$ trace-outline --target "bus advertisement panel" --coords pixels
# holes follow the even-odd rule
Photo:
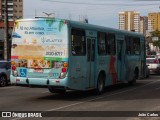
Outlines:
[[[67,25],[66,25],[64,20],[60,20],[45,18],[41,18],[37,20],[30,19],[24,20],[17,20],[15,23],[12,36],[12,40],[11,57],[12,65],[11,82],[14,83],[26,84],[26,78],[45,78],[47,79],[52,78],[60,78],[61,72],[66,72],[67,68],[63,69],[64,65],[68,63],[68,42]],[[35,79],[33,84],[42,84],[42,81],[38,80],[37,79],[37,83]]]

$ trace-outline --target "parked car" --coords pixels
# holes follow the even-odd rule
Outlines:
[[[0,61],[0,86],[3,87],[7,85],[10,81],[10,76],[11,66],[11,62],[9,61]]]
[[[147,55],[146,58],[157,58],[157,55]]]
[[[154,58],[146,58],[146,63],[149,69],[151,75],[152,74],[160,74],[160,58],[156,57]]]

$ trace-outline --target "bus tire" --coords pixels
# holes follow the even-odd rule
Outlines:
[[[57,93],[62,94],[66,93],[66,90],[60,89],[59,90],[54,88],[53,86],[48,86],[48,90],[52,93]]]
[[[136,84],[137,73],[136,75],[137,72],[134,72],[134,75],[131,81],[127,82],[130,84],[128,85],[132,85]]]
[[[104,79],[104,75],[101,73],[98,78],[97,82],[96,93],[98,95],[102,94],[104,91],[105,84]]]

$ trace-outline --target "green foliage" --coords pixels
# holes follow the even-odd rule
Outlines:
[[[64,22],[65,21],[61,20],[59,22],[59,30],[60,32],[64,24]]]
[[[158,46],[160,49],[160,31],[156,30],[156,31],[151,32],[151,37],[158,37],[158,41],[154,41],[153,44],[154,46]]]
[[[160,40],[156,41],[155,42],[154,40],[153,45],[156,46],[160,47]]]
[[[46,22],[50,28],[55,22],[55,18],[52,19],[48,18],[50,19],[46,19]],[[59,27],[58,25],[59,31],[61,31],[63,26],[64,26],[64,20],[60,20],[59,23]]]
[[[151,32],[151,36],[154,37],[159,37],[160,39],[160,31],[156,30],[156,31]]]
[[[46,22],[49,26],[50,28],[52,25],[55,21],[55,19],[53,17],[52,19],[50,18],[45,20],[47,21]]]

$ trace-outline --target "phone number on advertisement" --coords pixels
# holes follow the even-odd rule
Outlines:
[[[63,54],[63,52],[46,52],[46,55],[57,56],[62,56]]]

